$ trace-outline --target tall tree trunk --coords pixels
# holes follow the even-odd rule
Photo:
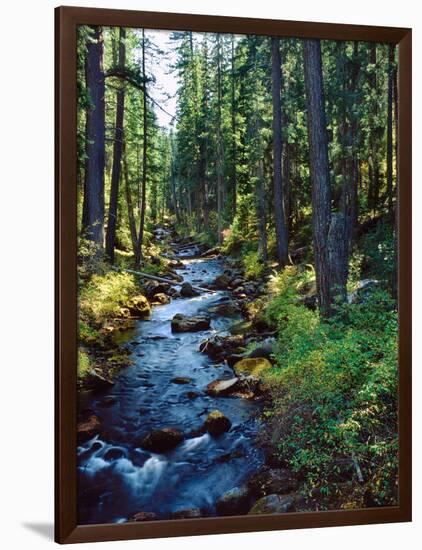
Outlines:
[[[237,199],[237,169],[236,165],[237,161],[236,136],[236,106],[235,83],[235,44],[234,37],[232,34],[231,39],[231,116],[232,150],[232,169],[231,180],[232,202],[232,219],[236,215]]]
[[[222,140],[221,117],[221,105],[222,101],[221,78],[221,39],[220,34],[217,34],[217,223],[218,243],[221,244],[222,240],[223,218],[223,163]]]
[[[144,84],[143,97],[143,158],[142,182],[141,189],[141,195],[140,199],[141,203],[140,216],[140,226],[139,230],[137,252],[135,256],[135,265],[139,266],[142,256],[142,249],[145,223],[146,203],[146,193],[147,171],[147,151],[148,143],[147,139],[148,135],[147,92],[146,71],[145,62],[145,51],[146,47],[145,36],[145,30],[142,28],[142,75]]]
[[[369,160],[370,168],[370,178],[368,190],[368,205],[375,215],[378,205],[378,203],[380,184],[379,149],[379,132],[377,124],[378,112],[378,97],[372,107],[371,125],[370,150],[370,156]],[[376,43],[371,43],[369,60],[371,65],[376,66],[377,62],[377,47]],[[369,83],[377,95],[378,82],[376,70],[374,68],[369,77]]]
[[[273,178],[274,182],[274,213],[277,247],[277,256],[280,267],[284,267],[288,261],[288,236],[286,224],[285,209],[282,179],[282,123],[281,100],[280,96],[281,92],[281,69],[280,48],[279,39],[274,37],[271,39],[272,49],[272,92],[273,114],[273,152],[274,174]]]
[[[130,186],[128,166],[127,162],[126,147],[124,143],[123,150],[123,174],[125,182],[125,190],[127,206],[130,232],[133,252],[136,256],[137,245],[138,241],[135,217]]]
[[[259,241],[258,252],[262,260],[266,262],[268,258],[267,236],[266,231],[265,190],[264,167],[262,157],[258,161],[258,197],[257,195],[258,203],[258,225]]]
[[[332,304],[334,294],[344,297],[347,274],[346,268],[346,281],[344,281],[344,253],[335,247],[342,247],[346,236],[344,232],[344,217],[340,214],[334,217],[331,229],[331,192],[329,168],[327,131],[325,109],[322,69],[321,48],[320,41],[315,39],[305,39],[304,44],[304,64],[308,130],[311,181],[312,185],[312,213],[314,253],[318,295],[320,310],[323,316],[329,316],[333,313]]]
[[[101,27],[95,25],[92,37],[87,43],[87,50],[85,64],[86,84],[91,104],[86,113],[86,153],[83,212],[83,233],[86,238],[95,242],[99,249],[103,249],[104,233],[104,178],[105,156],[105,105],[104,101],[105,89],[105,83],[103,67],[103,36]]]
[[[393,81],[394,73],[393,69],[394,59],[394,44],[390,44],[389,49],[388,72],[388,90],[387,113],[387,186],[388,208],[388,212],[391,220],[393,216]]]
[[[120,83],[120,87],[116,92],[116,108],[115,131],[113,149],[113,161],[111,179],[108,220],[106,236],[106,254],[110,261],[114,264],[114,253],[117,221],[119,188],[121,172],[121,168],[123,139],[124,105],[125,95],[124,84]],[[125,64],[125,45],[126,31],[124,27],[120,27],[119,32],[118,55],[118,63],[119,67],[124,68]]]
[[[175,172],[175,157],[174,142],[174,138],[173,134],[170,134],[171,148],[171,156],[170,179],[170,183],[172,195],[173,205],[174,210],[177,224],[180,224],[180,216],[178,202],[176,189]]]

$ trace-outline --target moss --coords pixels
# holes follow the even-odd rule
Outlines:
[[[258,378],[262,375],[264,371],[273,368],[269,360],[265,358],[246,358],[239,361],[234,365],[234,369],[237,375],[249,375]]]

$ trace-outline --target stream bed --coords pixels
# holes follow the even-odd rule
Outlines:
[[[101,420],[102,434],[78,446],[78,524],[125,522],[137,512],[152,512],[160,519],[164,519],[181,510],[200,508],[202,516],[216,516],[215,503],[225,492],[245,482],[263,464],[264,456],[255,441],[259,426],[260,404],[253,400],[231,397],[211,397],[204,392],[206,387],[212,380],[233,377],[233,370],[225,364],[216,364],[207,356],[198,351],[201,342],[216,332],[223,335],[240,321],[240,317],[225,317],[211,313],[208,309],[227,298],[225,291],[217,291],[190,298],[176,298],[166,305],[154,307],[148,320],[137,321],[135,328],[125,335],[133,364],[117,373],[113,387],[102,393],[83,392],[80,396],[80,409],[90,409]],[[193,285],[209,284],[225,267],[221,259],[184,259],[185,267],[177,272]],[[161,454],[144,451],[140,445],[143,437],[152,430],[168,427],[181,429],[186,439],[171,451]],[[211,315],[211,328],[200,332],[171,333],[171,320],[176,313],[192,316],[203,313]],[[232,428],[217,438],[200,432],[207,415],[217,408],[231,420]],[[176,384],[173,379],[182,377],[190,380]]]

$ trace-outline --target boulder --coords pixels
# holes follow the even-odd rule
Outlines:
[[[216,502],[216,509],[219,516],[230,516],[246,514],[250,507],[250,493],[247,487],[235,487],[222,495]]]
[[[113,381],[99,373],[94,370],[90,370],[83,378],[83,383],[85,388],[95,391],[105,391],[113,387],[114,383]]]
[[[152,452],[162,453],[170,450],[180,444],[184,438],[180,430],[173,428],[165,428],[157,430],[153,430],[142,439],[141,443],[141,447]]]
[[[202,513],[200,509],[198,508],[189,508],[187,509],[183,509],[172,512],[170,517],[173,519],[185,519],[198,518],[202,517]]]
[[[144,284],[144,288],[145,294],[148,299],[152,299],[156,294],[160,293],[164,293],[166,294],[171,287],[172,286],[168,283],[161,282],[154,280],[150,280],[152,281],[149,281]]]
[[[77,438],[79,442],[83,442],[87,441],[100,433],[101,427],[100,421],[96,415],[90,415],[87,419],[82,421],[77,424]]]
[[[221,411],[215,410],[208,414],[208,416],[204,424],[205,430],[213,436],[218,436],[225,432],[229,430],[231,426],[231,422]]]
[[[200,343],[199,351],[208,355],[213,359],[217,361],[222,361],[227,356],[236,353],[240,353],[244,351],[245,339],[243,335],[233,335],[229,336],[215,336]]]
[[[231,280],[229,275],[225,273],[222,274],[216,277],[212,284],[214,288],[218,289],[219,290],[226,290],[229,285]]]
[[[163,293],[157,293],[153,298],[153,303],[155,304],[164,305],[170,303],[171,300],[169,296]]]
[[[240,313],[240,309],[236,302],[234,301],[227,301],[225,302],[217,305],[210,308],[211,309],[209,310],[218,315],[224,316],[228,316],[228,317],[236,315]]]
[[[181,260],[170,260],[168,265],[170,269],[174,270],[175,269],[182,269],[186,266],[185,265]]]
[[[141,318],[149,316],[151,310],[150,305],[147,299],[144,295],[140,294],[132,298],[131,298],[127,306],[132,316]]]
[[[295,507],[295,499],[291,496],[282,496],[275,494],[271,494],[260,499],[255,503],[249,512],[249,515],[264,514],[276,514],[289,512],[294,511]]]
[[[266,370],[272,368],[272,365],[269,360],[264,357],[259,357],[255,358],[246,358],[242,359],[234,364],[234,369],[237,376],[244,375],[249,376],[249,375],[253,376],[257,378]]]
[[[200,315],[192,317],[189,317],[182,314],[176,314],[173,318],[171,322],[171,328],[173,332],[195,332],[209,329],[210,325],[210,317],[204,315]]]
[[[235,377],[227,380],[215,380],[208,384],[206,389],[206,393],[214,397],[224,396],[229,395],[236,389],[239,384],[239,378]]]
[[[294,476],[291,471],[285,468],[264,468],[251,477],[248,482],[248,486],[253,494],[258,497],[262,497],[272,494],[286,494],[296,490],[298,486],[297,480]]]
[[[182,297],[192,297],[199,296],[199,292],[193,289],[192,285],[188,282],[184,282],[181,286],[181,288],[180,293]]]
[[[245,355],[246,358],[265,358],[271,361],[273,353],[274,353],[275,341],[274,339],[269,339],[262,342],[254,349],[250,352]]]
[[[159,518],[158,517],[155,513],[151,512],[146,512],[142,511],[134,514],[128,521],[131,522],[141,522],[157,520]]]
[[[242,286],[245,282],[245,280],[241,277],[237,277],[231,281],[230,286],[233,289],[238,288],[236,287]]]

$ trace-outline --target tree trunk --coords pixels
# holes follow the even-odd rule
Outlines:
[[[387,186],[388,208],[388,212],[391,220],[393,217],[393,78],[394,74],[393,70],[394,56],[394,44],[390,44],[389,49],[388,74],[388,90],[387,113]]]
[[[258,209],[257,207],[258,219],[259,247],[258,251],[261,258],[265,263],[268,258],[267,236],[266,231],[266,223],[265,200],[265,188],[264,171],[263,160],[259,158],[258,163]]]
[[[127,205],[129,223],[129,227],[131,236],[132,247],[134,254],[136,254],[137,246],[138,241],[137,236],[136,224],[130,186],[128,168],[127,162],[126,149],[124,144],[123,155],[123,174],[125,182],[125,189]]]
[[[220,34],[217,34],[217,224],[218,242],[220,245],[222,241],[223,217],[223,164],[222,141],[221,118],[221,104],[222,100],[221,81],[221,41]]]
[[[288,260],[288,236],[286,224],[285,209],[282,179],[282,123],[281,100],[280,96],[281,92],[281,64],[279,38],[272,37],[271,41],[272,45],[272,92],[273,114],[273,152],[274,174],[273,178],[274,184],[274,213],[277,247],[277,258],[281,268],[287,264]]]
[[[142,256],[142,249],[145,222],[146,204],[146,193],[147,171],[147,148],[148,144],[147,140],[148,134],[147,111],[147,87],[145,61],[145,50],[146,46],[145,41],[145,30],[142,28],[142,75],[144,84],[143,99],[143,165],[142,176],[141,195],[140,199],[141,203],[140,218],[140,224],[137,249],[135,257],[135,265],[139,266]]]
[[[335,293],[341,296],[345,295],[344,267],[345,257],[347,266],[347,256],[343,250],[347,240],[344,231],[345,224],[340,215],[335,216],[330,231],[331,217],[331,192],[328,153],[327,127],[325,115],[325,109],[324,90],[322,72],[321,46],[320,40],[304,40],[304,55],[305,83],[307,106],[309,149],[309,155],[312,189],[312,221],[316,276],[319,306],[322,314],[327,317],[332,314],[332,301]],[[334,290],[334,286],[340,286]]]
[[[123,82],[120,87],[116,92],[116,110],[115,131],[113,149],[113,160],[110,192],[108,222],[106,237],[106,254],[110,261],[114,264],[114,254],[117,220],[119,187],[121,172],[123,137],[124,104],[125,92]],[[123,68],[125,64],[125,45],[126,31],[124,27],[120,27],[119,32],[118,57],[118,65]]]
[[[231,41],[231,116],[232,150],[232,173],[231,177],[232,203],[232,219],[236,215],[237,199],[237,178],[236,165],[237,161],[236,138],[236,106],[235,83],[235,46],[234,37],[232,34]]]
[[[103,248],[104,234],[104,177],[105,155],[105,105],[104,101],[105,83],[103,68],[103,39],[101,26],[94,26],[92,38],[87,43],[87,50],[85,64],[86,84],[91,104],[86,113],[86,153],[83,212],[83,234],[86,238],[95,242],[100,250]]]

